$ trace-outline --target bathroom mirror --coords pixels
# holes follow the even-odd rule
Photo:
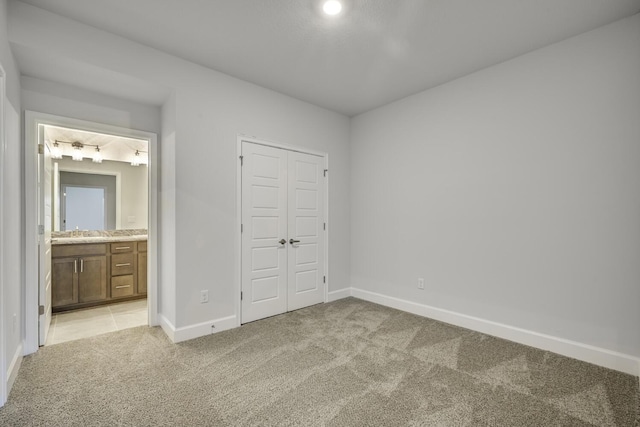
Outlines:
[[[94,133],[79,130],[48,126],[45,129],[45,141],[52,155],[52,227],[53,231],[148,229],[148,172],[147,141]]]
[[[99,165],[86,160],[80,163],[64,157],[54,161],[54,184],[52,213],[54,231],[93,230],[146,229],[148,214],[148,184],[147,167],[143,165],[136,167],[124,162],[104,161]]]

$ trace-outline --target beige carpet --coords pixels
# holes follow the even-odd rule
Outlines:
[[[174,345],[156,328],[141,327],[43,348],[36,354],[25,358],[8,403],[0,411],[0,426],[40,425],[81,426],[159,426],[316,425],[343,426],[634,426],[638,408],[638,378],[359,300],[350,298],[259,321],[236,329]]]

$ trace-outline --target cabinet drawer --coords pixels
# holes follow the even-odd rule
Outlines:
[[[117,253],[122,253],[133,252],[134,248],[135,242],[122,242],[118,243],[111,243],[110,246],[110,250],[112,254]]]
[[[134,285],[133,275],[126,275],[124,276],[119,276],[111,278],[111,297],[114,298],[129,296],[134,294]]]
[[[139,252],[147,252],[147,241],[139,241],[138,243],[137,241],[138,251]]]
[[[116,254],[112,255],[111,260],[111,276],[116,276],[130,274],[134,272],[134,253],[126,253],[124,254]]]
[[[52,257],[69,257],[89,255],[101,255],[106,254],[106,244],[71,244],[67,245],[52,245]]]

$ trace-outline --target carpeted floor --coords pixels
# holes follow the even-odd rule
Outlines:
[[[173,345],[158,328],[141,327],[43,348],[36,354],[25,358],[7,404],[0,411],[0,426],[93,426],[161,426],[314,425],[345,426],[634,426],[638,408],[638,378],[356,299],[348,298],[259,321],[225,332]]]

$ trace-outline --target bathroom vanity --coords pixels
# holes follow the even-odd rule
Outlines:
[[[132,236],[66,237],[52,239],[52,310],[56,312],[147,297],[147,236]]]

